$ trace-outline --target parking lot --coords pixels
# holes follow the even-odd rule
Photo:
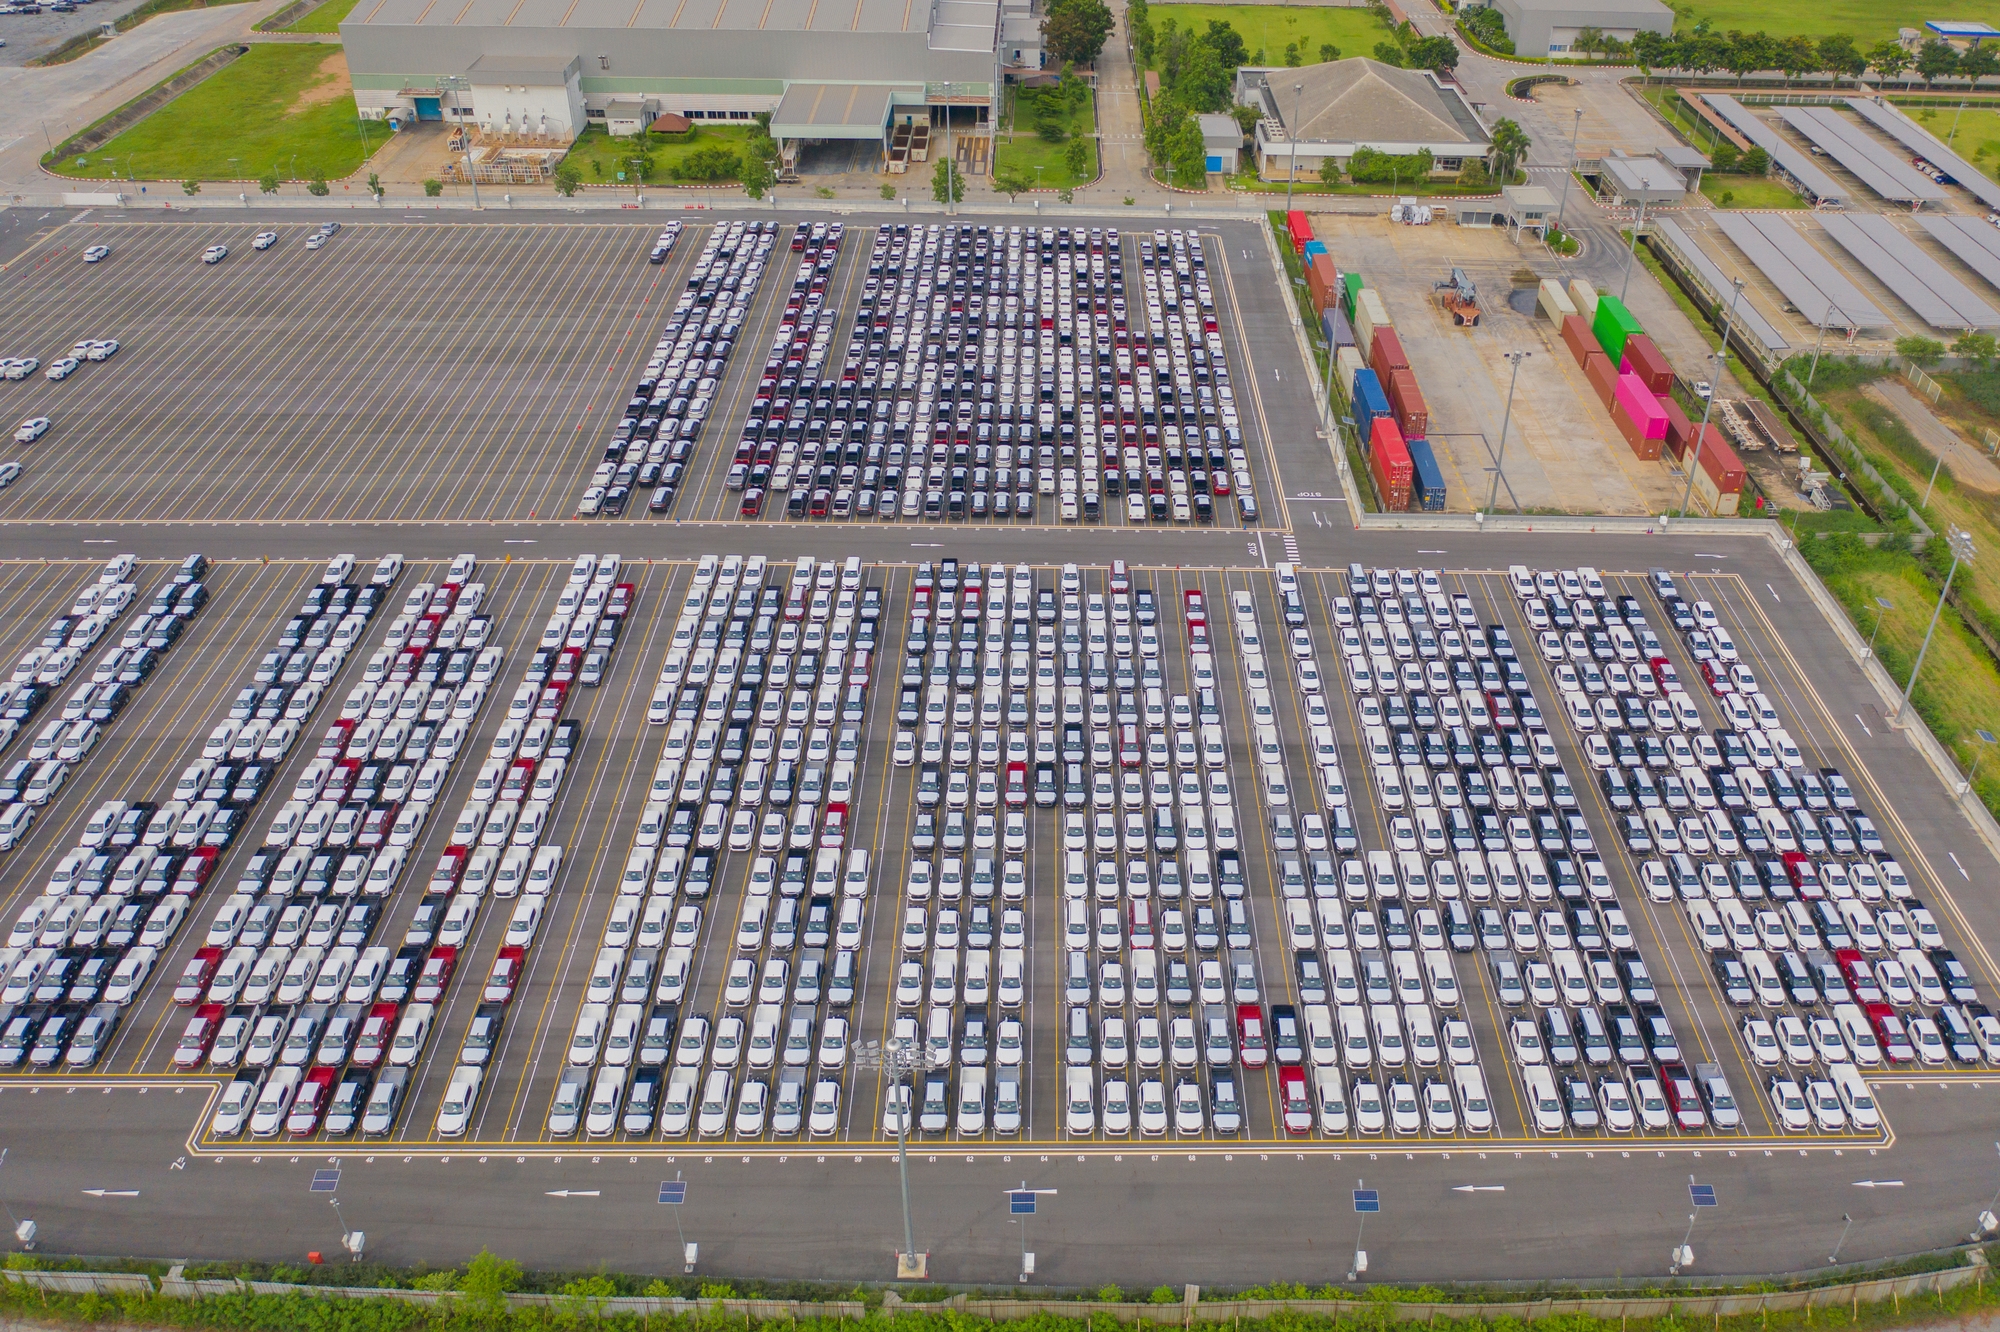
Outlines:
[[[581,595],[568,562],[408,566],[388,589],[205,881],[151,887],[190,902],[91,1070],[116,1075],[234,1077],[247,1099],[279,1069],[401,1090],[375,1135],[343,1120],[330,1140],[524,1146],[598,1137],[656,1150],[708,1137],[769,1151],[809,1138],[878,1145],[895,1140],[894,1049],[919,1045],[911,1133],[981,1151],[1056,1142],[1106,1150],[1156,1137],[1208,1150],[1280,1142],[1326,1151],[1389,1138],[1412,1146],[1645,1137],[1797,1141],[1766,1090],[1773,1075],[1822,1080],[1837,1050],[1752,1050],[1743,1022],[1833,1015],[1795,995],[1733,994],[1713,959],[1831,951],[1806,920],[1757,922],[1757,937],[1703,938],[1757,889],[1648,892],[1644,866],[1669,854],[1630,851],[1552,670],[1506,574],[1405,574],[1448,612],[1410,631],[1419,689],[1357,688],[1351,646],[1370,629],[1346,574],[994,566],[974,592],[971,566],[822,567],[830,588],[791,594],[791,565],[626,562],[611,573],[628,609],[605,662],[534,660],[550,621]],[[8,921],[32,911],[104,800],[165,800],[234,707],[321,578],[318,564],[223,563],[209,572],[210,602],[13,853]],[[441,582],[478,588],[486,657],[457,665],[486,680],[408,838],[384,822],[354,843],[400,871],[354,890],[372,862],[350,851],[286,869],[282,851],[328,778],[324,731],[344,711],[364,718]],[[1411,707],[1532,696],[1548,738],[1527,757],[1428,756],[1433,819],[1375,778],[1381,706]],[[1686,597],[1711,604],[1810,772],[1836,764],[1811,684],[1732,579],[1694,579]],[[528,836],[483,824],[515,753],[546,680],[581,669],[597,684],[574,684],[550,714],[582,729]],[[279,1000],[291,957],[340,953],[336,936],[300,945],[317,907],[358,905],[342,973],[315,997],[311,969]],[[1605,578],[1604,599],[1628,598],[1682,683],[1704,680],[1641,574]],[[92,580],[89,567],[16,567],[6,592],[33,625]],[[1898,855],[1895,813],[1859,772],[1853,790],[1886,842],[1878,856],[1832,857],[1831,875]],[[1661,1093],[1687,1072],[1726,1079],[1741,1125],[1698,1092],[1667,1122]],[[1497,625],[1520,656],[1512,683],[1444,685],[1453,660],[1502,669]],[[1585,1079],[1579,1096],[1538,1115],[1526,1062]],[[1560,766],[1586,828],[1502,829],[1507,811],[1563,813]],[[425,760],[406,751],[384,763],[347,763],[356,785],[409,784]],[[1986,953],[1941,909],[1937,935],[1986,985]],[[1688,687],[1703,741],[1728,720],[1708,688]],[[1886,1139],[1842,1115],[1807,1131],[1838,1143]],[[553,887],[521,883],[541,848],[560,846]],[[1448,723],[1417,718],[1408,743],[1456,745]],[[481,1069],[470,1107],[446,1106],[460,1065]],[[1902,1018],[1936,1015],[1937,1004],[1907,991],[1887,995]],[[1647,1020],[1665,1019],[1628,1052],[1619,1014]],[[374,948],[380,970],[364,993],[345,982]],[[130,575],[144,593],[176,570],[148,563]],[[203,1126],[205,1148],[257,1137]],[[627,1123],[625,1095],[643,1082],[645,1116]],[[300,1136],[323,1134],[328,1086]],[[9,1019],[51,1011],[29,994]],[[509,942],[515,969],[489,994]]]

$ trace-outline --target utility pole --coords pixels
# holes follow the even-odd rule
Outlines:
[[[1837,306],[1830,303],[1822,315],[1806,385],[1808,391],[1813,382],[1822,347],[1829,316],[1838,315],[1844,320],[1844,313]]]
[[[1503,474],[1504,458],[1508,428],[1511,418],[1511,405],[1518,378],[1518,372],[1521,362],[1533,354],[1527,350],[1504,353],[1513,366],[1494,470],[1494,479],[1487,508],[1488,513],[1492,512],[1497,504],[1497,495]]]
[[[1297,131],[1297,123],[1300,113],[1300,99],[1303,87],[1302,83],[1294,83],[1294,125],[1288,126],[1289,154],[1289,166],[1286,201],[1288,214],[1291,209],[1293,190],[1296,177],[1298,148],[1300,141]]]
[[[1909,707],[1909,701],[1957,570],[1961,562],[1972,559],[1976,552],[1971,534],[1963,529],[1951,527],[1947,538],[1953,554],[1952,563],[1898,709],[1895,720],[1900,721]]]
[[[1734,293],[1726,314],[1721,344],[1717,352],[1715,378],[1711,383],[1709,396],[1705,403],[1701,422],[1687,463],[1688,479],[1678,517],[1684,517],[1691,502],[1692,487],[1715,398],[1720,391],[1722,370],[1726,368],[1727,345],[1736,306],[1745,284],[1741,277],[1734,280]]]
[[[1637,219],[1632,231],[1628,251],[1628,260],[1621,285],[1620,298],[1621,304],[1625,299],[1629,287],[1629,281],[1636,254],[1636,243],[1644,224],[1645,208],[1645,200],[1641,198]]]
[[[1571,163],[1565,174],[1563,193],[1557,219],[1566,236],[1566,208],[1568,192],[1578,164],[1577,151],[1581,120],[1584,113],[1581,107],[1573,108],[1574,116]]]

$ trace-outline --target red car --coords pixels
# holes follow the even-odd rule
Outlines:
[[[451,893],[455,891],[462,875],[470,852],[466,847],[453,846],[446,849],[440,856],[426,890],[427,894]]]
[[[533,715],[536,719],[553,720],[560,716],[568,688],[567,682],[553,682],[544,687],[533,711]]]
[[[364,849],[374,849],[383,846],[401,807],[397,801],[372,807],[365,816],[355,838],[355,845]]]
[[[285,1122],[285,1132],[292,1137],[308,1137],[317,1131],[334,1083],[340,1071],[327,1065],[310,1069],[296,1092]]]
[[[1669,659],[1663,656],[1656,656],[1649,660],[1648,665],[1658,684],[1663,691],[1678,687],[1679,681],[1677,670]]]
[[[1734,687],[1725,674],[1718,670],[1714,663],[1704,660],[1696,663],[1704,681],[1715,696],[1719,698],[1734,692]]]
[[[567,683],[574,679],[583,655],[581,649],[565,648],[559,652],[548,677],[552,682]]]
[[[498,798],[502,800],[523,800],[532,784],[536,768],[535,759],[517,758],[511,764],[503,780]]]
[[[1009,808],[1024,808],[1027,802],[1026,766],[1023,761],[1009,762],[1006,769],[1005,802]]]
[[[363,765],[362,757],[345,758],[334,766],[320,794],[320,799],[337,803],[344,802],[353,786]]]
[[[399,1014],[399,1004],[385,1001],[374,1004],[364,1019],[350,1056],[350,1062],[355,1068],[370,1069],[380,1063],[392,1039]]]
[[[635,596],[635,585],[630,582],[621,582],[613,585],[612,590],[603,613],[607,618],[621,618],[628,614]]]
[[[178,867],[172,886],[173,893],[185,896],[192,896],[198,893],[212,875],[220,855],[219,848],[205,846],[193,849]]]
[[[182,1006],[193,1006],[201,1000],[214,977],[224,955],[223,948],[209,945],[198,950],[186,963],[173,993],[173,1003]]]
[[[422,654],[406,648],[397,654],[388,672],[388,682],[406,684],[413,679],[421,664]]]
[[[440,1001],[455,967],[458,949],[451,945],[437,945],[427,958],[414,984],[411,999],[417,1003],[435,1004]]]
[[[1190,626],[1206,624],[1205,605],[1205,598],[1199,589],[1188,589],[1184,596],[1186,622]]]
[[[325,733],[316,754],[317,758],[338,759],[344,752],[351,734],[355,728],[355,722],[349,719],[338,719],[331,724]]]
[[[1247,1070],[1264,1067],[1268,1058],[1268,1048],[1262,1011],[1259,1005],[1251,1003],[1237,1005],[1236,1013],[1241,1063]]]
[[[766,493],[762,487],[752,487],[744,490],[739,506],[739,515],[743,517],[757,517],[761,515]]]
[[[1885,1063],[1891,1065],[1911,1062],[1916,1056],[1903,1019],[1885,1001],[1864,1005],[1864,1010],[1874,1030]]]
[[[1313,1108],[1307,1092],[1304,1070],[1300,1066],[1287,1065],[1279,1069],[1280,1104],[1283,1124],[1287,1134],[1298,1136],[1310,1133],[1313,1123]]]
[[[825,819],[819,834],[819,847],[823,850],[836,850],[843,847],[849,809],[845,802],[831,802],[827,808]]]
[[[184,1029],[183,1035],[174,1052],[173,1061],[175,1067],[184,1071],[197,1068],[206,1058],[217,1034],[225,1012],[223,1005],[210,1003],[199,1006]]]
[[[511,998],[524,967],[525,949],[517,944],[500,948],[481,995],[482,1002],[505,1003]]]

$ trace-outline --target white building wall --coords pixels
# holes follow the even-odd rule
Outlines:
[[[574,83],[562,85],[473,85],[470,91],[475,123],[487,134],[541,134],[574,137],[585,127],[585,109],[582,94]]]

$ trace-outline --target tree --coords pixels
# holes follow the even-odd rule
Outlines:
[[[423,181],[423,187],[426,197],[435,198],[440,197],[443,192],[443,182],[435,178],[429,178]]]
[[[1754,146],[1741,157],[1741,170],[1750,176],[1763,177],[1769,173],[1770,161],[1768,152],[1760,146]]]
[[[1649,82],[1651,72],[1656,69],[1670,67],[1675,46],[1665,35],[1649,30],[1641,30],[1634,35],[1631,45],[1634,60],[1642,70],[1642,81]]]
[[[1034,189],[1034,180],[1022,169],[1011,166],[995,168],[989,175],[995,191],[1007,194],[1011,203],[1019,193]]]
[[[1491,176],[1486,164],[1483,160],[1475,157],[1466,159],[1458,177],[1458,182],[1462,187],[1475,189],[1488,187],[1491,183]]]
[[[1733,142],[1726,140],[1719,140],[1711,154],[1712,167],[1715,171],[1725,173],[1740,170],[1742,152]]]
[[[1203,41],[1214,50],[1220,63],[1227,69],[1234,70],[1246,62],[1248,53],[1243,39],[1227,20],[1210,20]]]
[[[1942,342],[1922,335],[1909,335],[1897,339],[1894,345],[1895,352],[1905,359],[1919,365],[1933,364],[1944,355],[1946,348]]]
[[[582,182],[582,173],[573,162],[565,160],[556,167],[553,178],[554,187],[559,194],[567,198],[575,195]]]
[[[1415,68],[1443,71],[1454,68],[1459,58],[1459,47],[1448,36],[1421,37],[1406,48],[1406,54],[1409,64]]]
[[[330,193],[330,187],[322,169],[315,167],[307,187],[310,194],[316,197],[324,197]]]
[[[884,182],[879,189],[881,198],[887,201],[893,201],[896,196],[896,188],[893,184]],[[746,180],[746,186],[750,183]],[[760,197],[754,195],[751,197]]]
[[[386,194],[386,189],[378,173],[370,172],[366,184],[367,191],[379,201]]]
[[[199,194],[201,190],[201,182],[196,179],[190,178],[181,182],[185,195],[192,196]]]
[[[1318,174],[1321,183],[1329,187],[1337,186],[1341,180],[1341,169],[1336,158],[1330,155],[1322,161]]]
[[[1284,66],[1291,68],[1296,68],[1302,66],[1303,58],[1297,42],[1289,42],[1284,49]]]
[[[1321,43],[1319,49],[1320,63],[1331,63],[1341,58],[1340,48],[1332,43]]]
[[[750,198],[760,201],[776,182],[776,176],[770,160],[759,154],[751,152],[743,155],[739,178]],[[894,198],[894,186],[885,186],[885,198]]]
[[[1403,67],[1405,63],[1404,49],[1392,42],[1385,41],[1376,43],[1372,57],[1379,62],[1394,67]]]
[[[1348,176],[1357,183],[1376,183],[1398,185],[1404,182],[1418,182],[1428,177],[1435,163],[1429,149],[1421,149],[1415,154],[1389,154],[1364,144],[1357,147],[1350,157],[1347,168]]]
[[[1588,55],[1602,50],[1606,38],[1601,28],[1594,26],[1586,26],[1578,29],[1571,43],[1571,49]]]
[[[963,200],[965,191],[964,175],[947,156],[938,161],[933,174],[933,196],[935,201],[942,203],[955,203]]]
[[[278,176],[275,169],[260,176],[258,183],[261,192],[267,194],[273,194],[278,191],[280,184]]]
[[[514,1259],[501,1259],[483,1247],[469,1262],[460,1285],[460,1297],[476,1313],[490,1319],[504,1315],[507,1307],[504,1295],[520,1286],[523,1276],[521,1265]]]
[[[1882,81],[1898,78],[1910,67],[1911,59],[1909,52],[1897,40],[1883,39],[1870,48],[1866,55],[1867,63],[1874,68]]]
[[[1858,80],[1867,67],[1867,60],[1860,52],[1851,35],[1837,32],[1820,40],[1817,51],[1819,69],[1833,76],[1837,85],[1842,78]]]
[[[1090,164],[1090,147],[1085,139],[1078,137],[1071,139],[1065,151],[1064,157],[1065,163],[1073,178],[1080,182],[1088,177]]]
[[[1784,74],[1788,82],[1803,74],[1817,71],[1821,67],[1816,43],[1810,37],[1795,35],[1776,43],[1773,54],[1775,64]]]
[[[1067,128],[1064,117],[1052,98],[1043,96],[1037,98],[1033,117],[1036,134],[1045,142],[1060,143],[1067,135]]]
[[[1982,78],[2000,73],[2000,52],[1992,47],[1982,44],[1966,51],[1960,56],[1959,73],[1975,82]]]
[[[2000,345],[1993,334],[1968,330],[1952,342],[1951,349],[1953,354],[1973,361],[1983,368],[1994,359],[1996,352],[2000,352]]]
[[[1503,184],[1512,182],[1517,165],[1524,159],[1531,142],[1529,137],[1512,118],[1503,118],[1495,122],[1492,138],[1493,151],[1496,164],[1496,174]]]
[[[1190,43],[1182,62],[1180,75],[1173,85],[1174,90],[1189,108],[1198,112],[1214,112],[1222,110],[1230,104],[1231,74],[1222,62],[1215,48],[1205,40]]]
[[[669,174],[676,179],[707,181],[718,181],[739,176],[742,164],[742,154],[720,142],[696,147],[669,166]]]
[[[1916,60],[1917,71],[1924,77],[1927,86],[1939,77],[1955,74],[1959,67],[1959,56],[1955,49],[1946,41],[1934,39],[1923,46]]]
[[[1042,30],[1045,47],[1062,60],[1083,64],[1093,63],[1101,52],[1113,26],[1113,16],[1102,0],[1052,0],[1043,21]]]

